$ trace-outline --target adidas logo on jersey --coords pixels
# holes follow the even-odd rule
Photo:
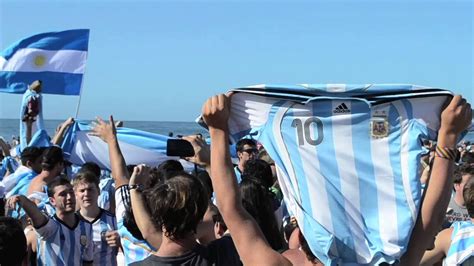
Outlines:
[[[345,103],[342,103],[333,110],[333,113],[350,113],[351,111],[347,106]]]

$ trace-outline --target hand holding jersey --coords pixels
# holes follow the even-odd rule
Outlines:
[[[435,140],[441,126],[440,115],[443,103],[451,94],[446,91],[409,85],[372,85],[368,86],[352,85],[334,87],[316,84],[297,87],[259,86],[234,90],[228,128],[234,140],[250,135],[263,144],[276,163],[279,177],[290,211],[295,214],[312,250],[325,264],[366,263],[397,262],[405,252],[421,206],[421,187],[417,173],[421,151],[420,138]],[[218,97],[209,99],[202,111],[207,123],[206,111],[223,111]],[[213,114],[219,122],[210,127],[211,136],[222,134],[222,130],[227,127],[217,115]],[[434,226],[434,212],[421,213],[425,226]],[[431,207],[423,206],[423,210],[443,209],[441,201]],[[447,171],[438,170],[435,178],[443,181]],[[441,198],[444,193],[436,193],[436,185],[431,184],[431,194]],[[411,237],[424,244],[423,238],[417,238],[414,233]],[[419,248],[410,246],[410,252]],[[441,144],[444,137],[440,135]]]
[[[436,156],[433,165],[429,184],[426,189],[425,195],[420,214],[411,237],[407,251],[402,258],[402,263],[410,265],[419,263],[425,251],[431,246],[436,235],[441,227],[447,206],[449,202],[451,190],[453,183],[452,175],[453,171],[454,161],[442,157]],[[450,103],[443,111],[441,115],[441,125],[438,134],[437,146],[445,148],[454,149],[461,133],[470,125],[472,117],[472,110],[470,105],[462,96],[457,95],[452,98]]]
[[[207,100],[202,109],[203,116],[206,123],[211,130],[219,130],[228,131],[228,122],[230,111],[229,99],[225,94],[221,94],[212,97]]]
[[[228,141],[228,122],[230,106],[228,96],[221,94],[208,99],[202,109],[203,118],[208,126],[211,138],[211,177],[217,200],[220,211],[232,236],[232,238],[242,261],[244,265],[292,265],[289,261],[271,248],[265,238],[255,221],[242,206],[242,202],[238,190],[235,174],[233,170],[230,155]]]
[[[441,126],[439,131],[440,135],[447,139],[445,140],[450,142],[448,147],[455,148],[457,140],[461,133],[467,129],[471,125],[472,113],[471,105],[460,95],[455,95],[452,99],[450,103],[444,110],[441,115]],[[438,143],[439,146],[443,146],[442,145]],[[443,141],[446,139],[442,139]]]

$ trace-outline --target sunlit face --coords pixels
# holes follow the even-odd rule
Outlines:
[[[77,184],[74,188],[75,194],[77,201],[78,204],[80,208],[86,208],[92,206],[97,206],[97,203],[99,194],[99,190],[95,183],[91,183],[82,182]]]
[[[51,203],[56,209],[57,212],[70,213],[74,212],[75,211],[75,207],[76,201],[73,188],[72,185],[66,184],[68,185],[64,185],[56,186],[54,189],[54,196],[49,198]]]

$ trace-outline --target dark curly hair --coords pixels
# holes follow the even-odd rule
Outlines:
[[[71,182],[66,178],[64,177],[60,177],[56,178],[47,184],[47,191],[48,197],[54,197],[55,192],[55,188],[59,186],[64,186],[64,185],[73,187],[72,186]]]
[[[42,166],[43,170],[51,171],[56,165],[60,163],[64,163],[64,158],[62,149],[58,147],[54,146],[48,148],[43,152],[42,159]]]
[[[454,177],[453,182],[458,184],[462,182],[462,177],[465,175],[469,175],[474,176],[474,167],[468,164],[465,164],[455,167],[454,172]]]
[[[43,148],[33,147],[27,147],[22,151],[21,156],[21,161],[22,165],[26,166],[28,161],[33,162],[34,162],[41,156],[44,151],[44,149]]]
[[[202,219],[207,209],[208,205],[207,194],[201,182],[195,177],[184,172],[178,172],[175,176],[145,191],[146,204],[152,219],[155,228],[160,231],[163,229],[165,236],[174,239],[181,239],[185,237],[190,233],[195,233],[197,226]]]
[[[267,188],[270,188],[273,184],[273,178],[272,171],[270,166],[266,161],[259,159],[253,159],[255,160],[251,160],[247,161],[244,167],[244,170],[242,174],[242,179],[246,179],[251,178],[258,181]]]

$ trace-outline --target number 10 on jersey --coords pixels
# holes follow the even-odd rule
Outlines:
[[[291,126],[296,128],[298,136],[298,142],[299,146],[304,145],[305,141],[309,144],[315,146],[321,143],[323,139],[323,123],[319,118],[315,117],[310,117],[303,122],[302,119],[296,118],[292,122]],[[314,126],[317,130],[317,138],[314,138],[311,133],[310,127]]]

